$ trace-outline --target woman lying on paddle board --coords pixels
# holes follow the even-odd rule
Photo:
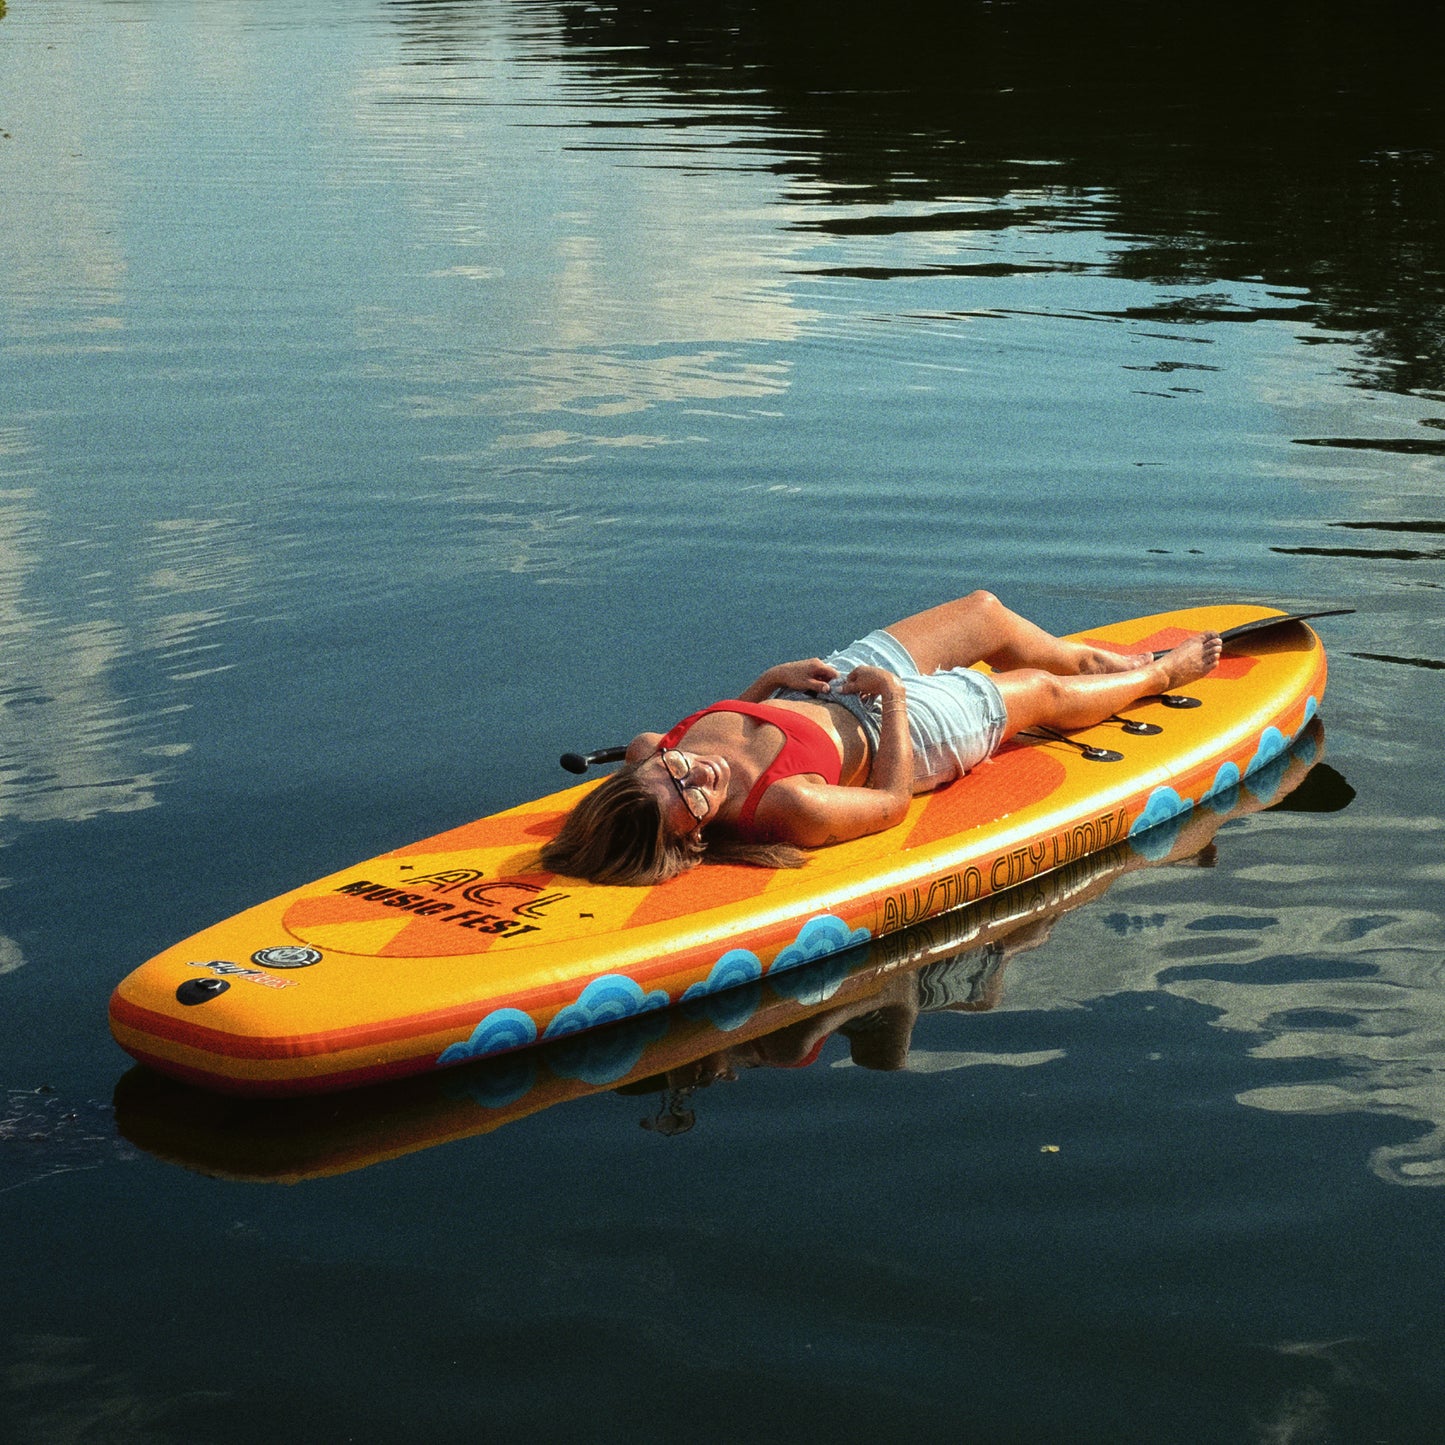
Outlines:
[[[707,859],[780,867],[801,865],[799,849],[846,841],[890,828],[903,820],[913,794],[939,788],[971,769],[1017,732],[1037,725],[1077,730],[1097,723],[1138,699],[1187,684],[1214,669],[1222,648],[1217,634],[1204,633],[1156,659],[1151,654],[1125,655],[1056,638],[981,591],[890,624],[825,659],[807,659],[773,666],[738,696],[690,715],[665,734],[643,732],[628,745],[624,766],[579,802],[542,855],[548,869],[600,883],[649,884],[663,881]],[[982,660],[993,675],[970,669]]]

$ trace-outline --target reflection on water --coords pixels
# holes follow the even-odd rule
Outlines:
[[[1428,1126],[1425,1133],[1407,1144],[1380,1147],[1371,1157],[1372,1168],[1390,1183],[1445,1184],[1445,1080],[1438,1069],[1421,1067],[1421,1061],[1438,1057],[1445,1038],[1445,1006],[1441,1002],[1442,963],[1438,917],[1421,910],[1360,916],[1344,909],[1291,909],[1288,921],[1244,914],[1209,940],[1216,951],[1233,950],[1225,965],[1163,970],[1159,980],[1164,988],[1220,1009],[1219,1026],[1242,1030],[1258,1038],[1257,1057],[1311,1059],[1341,1066],[1328,1081],[1256,1089],[1240,1096],[1250,1106],[1289,1112],[1325,1113],[1368,1109]],[[1189,921],[1172,920],[1162,942],[1163,954],[1195,940],[1178,938],[1180,931],[1210,925],[1209,914]]]
[[[43,508],[44,487],[19,487],[0,492],[0,818],[6,824],[69,821],[151,807],[170,760],[186,754],[190,745],[176,736],[183,685],[235,665],[217,659],[216,631],[251,600],[247,528],[228,516],[157,517],[139,529],[117,519],[79,536],[66,536],[64,523]],[[14,469],[13,480],[25,477],[24,465]],[[137,683],[137,664],[150,676]],[[28,448],[16,447],[22,464]]]
[[[1250,35],[1248,45],[1205,45],[1183,12],[1152,13],[1142,25],[1138,6],[1108,2],[1083,9],[1064,0],[1044,0],[1026,7],[969,3],[923,12],[908,4],[884,27],[869,6],[797,6],[734,6],[732,26],[714,24],[703,3],[660,8],[613,4],[565,9],[567,32],[591,64],[663,84],[684,97],[701,91],[767,99],[776,136],[793,160],[841,194],[891,198],[988,194],[1026,158],[1053,162],[1058,186],[1097,195],[1130,245],[1117,256],[1124,275],[1191,286],[1225,276],[1261,276],[1308,291],[1324,329],[1366,334],[1359,381],[1405,391],[1445,392],[1445,312],[1440,291],[1442,124],[1437,93],[1443,17],[1414,7],[1372,15],[1337,0],[1311,6],[1306,20],[1292,6],[1266,12],[1225,5],[1213,18],[1223,35],[1236,23]],[[1319,225],[1320,211],[1349,218],[1349,225]]]
[[[86,819],[99,813],[147,807],[154,802],[154,774],[140,769],[145,744],[137,744],[138,720],[129,701],[115,695],[109,674],[129,649],[121,627],[103,617],[55,610],[35,586],[47,540],[40,536],[45,519],[34,505],[34,492],[20,489],[0,497],[0,731],[0,817],[9,832],[15,822]]]
[[[404,29],[405,46],[394,66],[371,70],[355,99],[357,133],[383,162],[399,163],[394,203],[426,239],[420,243],[436,259],[419,310],[368,310],[364,326],[378,363],[408,388],[403,403],[414,418],[485,414],[514,420],[492,440],[497,450],[552,449],[564,460],[586,461],[590,447],[645,448],[687,438],[673,429],[698,407],[765,403],[786,388],[789,364],[775,356],[752,358],[748,347],[796,341],[809,318],[785,279],[798,244],[776,223],[776,185],[744,163],[755,134],[747,110],[714,99],[702,134],[687,109],[603,104],[603,115],[575,105],[576,81],[565,69],[534,61],[558,43],[561,27],[544,6],[520,13],[527,47],[467,6],[395,7],[387,18]],[[433,145],[438,113],[458,156],[443,178],[416,155],[419,124]],[[636,416],[666,406],[678,420],[653,419],[658,431],[634,432]]]

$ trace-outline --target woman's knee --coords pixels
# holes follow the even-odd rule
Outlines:
[[[1007,611],[995,595],[982,589],[888,625],[887,629],[909,652],[921,672],[927,673],[959,666],[967,666],[987,657],[998,648],[1001,635],[1006,632]]]
[[[1011,736],[1021,729],[1046,722],[1059,710],[1063,690],[1060,678],[1054,674],[1035,668],[1020,668],[992,675],[1004,703],[1007,719],[1005,736]]]

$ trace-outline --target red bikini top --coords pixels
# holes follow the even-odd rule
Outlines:
[[[773,761],[759,777],[744,801],[736,825],[739,831],[753,832],[753,817],[763,794],[777,780],[802,774],[819,774],[830,784],[838,784],[842,765],[837,746],[822,727],[805,716],[790,709],[773,707],[734,699],[720,701],[698,711],[676,724],[660,741],[659,750],[676,748],[694,723],[713,712],[729,712],[742,714],[777,727],[784,735],[783,745]]]

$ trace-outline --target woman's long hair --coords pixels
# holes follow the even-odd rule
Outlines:
[[[551,871],[601,884],[646,885],[665,881],[707,860],[773,868],[802,866],[806,855],[790,844],[749,842],[715,828],[705,841],[700,830],[680,835],[667,830],[664,813],[654,793],[635,776],[638,764],[626,764],[584,797],[570,812],[557,835],[542,848],[542,862]]]

